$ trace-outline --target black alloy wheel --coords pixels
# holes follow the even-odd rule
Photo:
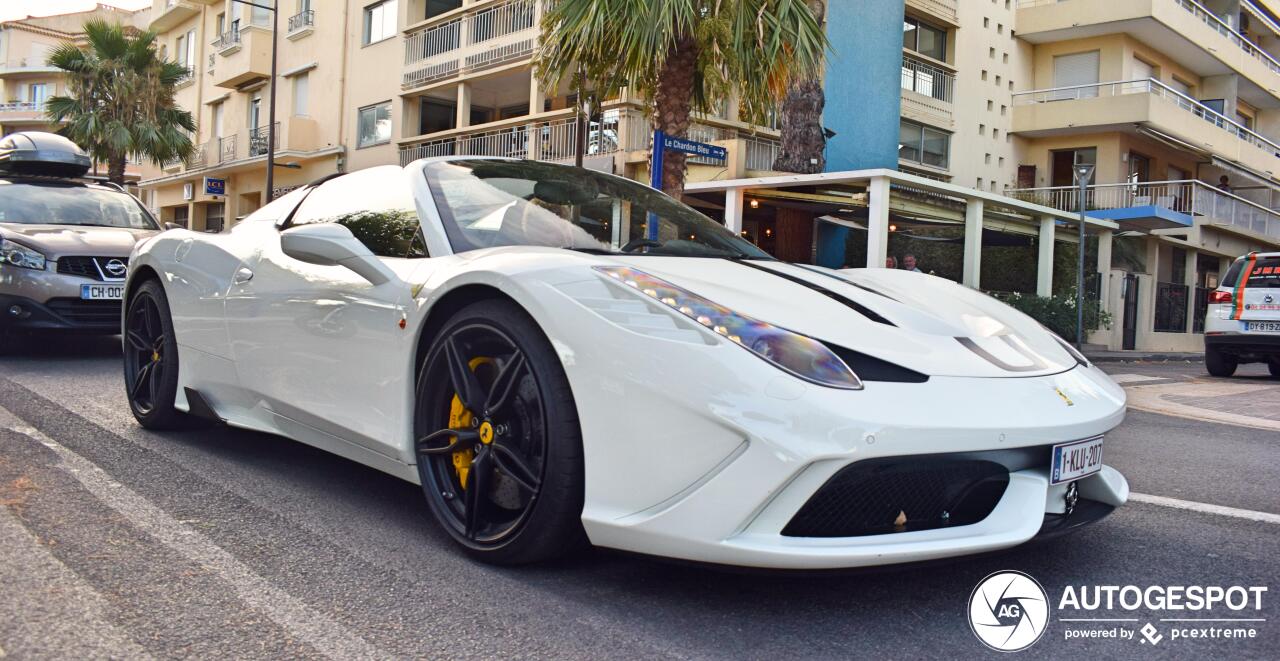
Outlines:
[[[423,488],[435,517],[456,541],[479,559],[500,564],[519,564],[557,557],[581,543],[582,476],[581,437],[567,381],[549,343],[534,322],[519,308],[503,301],[483,301],[461,310],[442,328],[419,374],[415,420],[415,450]]]
[[[124,336],[124,377],[127,396],[132,413],[142,426],[154,429],[166,429],[178,426],[183,419],[182,413],[174,409],[178,374],[177,346],[166,298],[159,281],[149,280],[141,285],[130,298],[125,313]]]

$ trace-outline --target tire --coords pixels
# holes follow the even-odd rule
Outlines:
[[[1280,379],[1280,357],[1273,357],[1268,363],[1270,375],[1274,378]]]
[[[181,428],[189,417],[174,408],[178,379],[179,356],[167,299],[162,286],[158,280],[148,280],[142,284],[130,298],[125,313],[125,332],[123,336],[125,389],[131,411],[143,428],[158,430]]]
[[[1205,365],[1209,374],[1216,377],[1229,377],[1234,374],[1238,366],[1238,362],[1235,357],[1223,353],[1219,350],[1211,347],[1206,347],[1205,354]]]
[[[557,355],[538,325],[518,305],[502,300],[484,300],[468,306],[454,314],[437,333],[417,378],[414,424],[418,470],[430,510],[441,527],[476,560],[499,565],[518,565],[563,558],[587,545],[581,521],[584,486],[582,439],[574,399]]]

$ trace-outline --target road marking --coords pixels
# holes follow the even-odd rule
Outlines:
[[[388,654],[367,642],[335,620],[313,609],[295,597],[277,588],[202,534],[185,526],[145,498],[113,480],[99,467],[30,426],[7,424],[9,429],[33,439],[56,453],[62,461],[62,466],[94,496],[126,518],[131,524],[198,565],[213,571],[232,588],[241,600],[264,614],[301,641],[332,658],[391,658]],[[17,417],[0,407],[0,414],[11,421]]]
[[[1129,500],[1142,503],[1217,515],[1275,524],[1280,524],[1280,515],[1269,513],[1176,499],[1160,496],[1137,493],[1130,493]]]
[[[1111,374],[1110,377],[1114,382],[1121,385],[1135,383],[1154,381],[1163,381],[1170,380],[1166,377],[1161,377],[1136,374]]]

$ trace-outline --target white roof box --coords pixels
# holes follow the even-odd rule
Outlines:
[[[0,173],[43,175],[70,177],[82,177],[93,164],[84,151],[69,139],[54,133],[30,131],[14,133],[0,138]]]

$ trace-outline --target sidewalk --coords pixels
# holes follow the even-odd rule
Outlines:
[[[1083,353],[1091,362],[1100,363],[1139,362],[1203,362],[1204,356],[1202,352],[1155,352],[1091,350],[1087,348]]]

